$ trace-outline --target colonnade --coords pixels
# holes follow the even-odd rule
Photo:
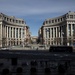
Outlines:
[[[2,36],[4,37],[1,37],[5,39],[5,43],[2,44],[6,44],[3,46],[8,46],[17,45],[21,45],[24,41],[26,32],[25,27],[19,27],[15,26],[3,25],[2,29],[4,29],[2,31],[3,35]],[[2,39],[2,41],[3,41],[3,40]]]

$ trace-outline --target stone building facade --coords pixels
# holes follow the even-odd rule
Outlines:
[[[27,31],[26,33],[27,26],[24,20],[22,19],[16,18],[13,16],[8,16],[2,13],[0,13],[0,47],[12,46],[16,45],[20,45],[24,44],[24,40],[26,39],[26,35]]]
[[[0,75],[75,75],[75,53],[52,53],[48,51],[35,51],[29,50],[31,51],[27,50],[29,51],[23,50],[24,51],[20,50],[19,51],[17,50],[14,52],[13,50],[7,51],[1,51],[0,49]]]
[[[43,23],[43,24],[39,30],[39,34],[40,38],[42,41],[41,43],[43,44],[54,45],[74,45],[75,43],[75,12],[73,12],[69,11],[69,12],[61,16],[54,18],[46,19]]]

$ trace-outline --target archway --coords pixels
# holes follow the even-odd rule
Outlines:
[[[23,71],[24,70],[20,67],[19,66],[16,70],[17,73],[22,73]]]
[[[51,72],[50,68],[45,68],[45,75],[50,75],[51,73]]]
[[[31,68],[30,71],[30,75],[37,75],[37,69],[35,68]]]
[[[2,75],[8,75],[9,73],[9,69],[6,68],[2,70]]]

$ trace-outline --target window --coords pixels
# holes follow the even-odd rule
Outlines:
[[[24,21],[22,21],[22,24],[24,24]]]
[[[75,24],[72,24],[72,26],[73,36],[75,36]]]
[[[14,18],[13,21],[14,23]]]
[[[9,30],[10,28],[8,26],[8,38],[9,36]]]
[[[14,32],[13,36],[15,39],[15,29],[14,27],[13,34]]]
[[[70,18],[73,19],[73,15],[70,15]]]
[[[21,21],[18,22],[21,23]]]
[[[18,27],[16,30],[16,38],[18,38]]]
[[[50,28],[48,29],[49,31],[49,39],[50,37]]]
[[[50,19],[49,22],[50,23],[51,23]]]
[[[11,18],[10,21],[11,23]]]
[[[74,17],[75,19],[75,14]]]
[[[51,28],[52,34],[52,38],[53,36],[53,28]]]
[[[12,37],[12,26],[11,28],[11,39]]]
[[[69,32],[71,29],[71,24],[69,24],[68,26]]]
[[[56,28],[54,28],[55,36],[56,38]]]
[[[19,38],[21,38],[21,29],[20,27],[19,34]]]
[[[56,18],[55,21],[56,22],[57,22]]]
[[[46,25],[48,22],[49,21],[46,21]]]
[[[6,20],[6,17],[4,17],[4,20]]]
[[[9,20],[7,17],[7,22]]]
[[[52,23],[54,23],[54,20],[52,20]]]
[[[59,18],[58,21],[59,23]]]
[[[18,20],[16,20],[16,23],[18,23]]]
[[[69,36],[71,36],[71,24],[69,24],[68,27]]]
[[[62,17],[61,20],[62,22]]]

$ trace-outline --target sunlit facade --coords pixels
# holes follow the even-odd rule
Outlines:
[[[0,13],[0,47],[12,46],[16,45],[20,45],[24,44],[24,41],[26,37],[26,31],[27,27],[25,21],[22,19],[15,18],[14,16],[8,16],[2,13]]]
[[[75,43],[75,12],[73,12],[69,11],[69,12],[61,16],[55,18],[47,19],[43,22],[43,24],[39,30],[39,35],[42,40],[42,42],[41,43],[49,45],[74,45]]]

